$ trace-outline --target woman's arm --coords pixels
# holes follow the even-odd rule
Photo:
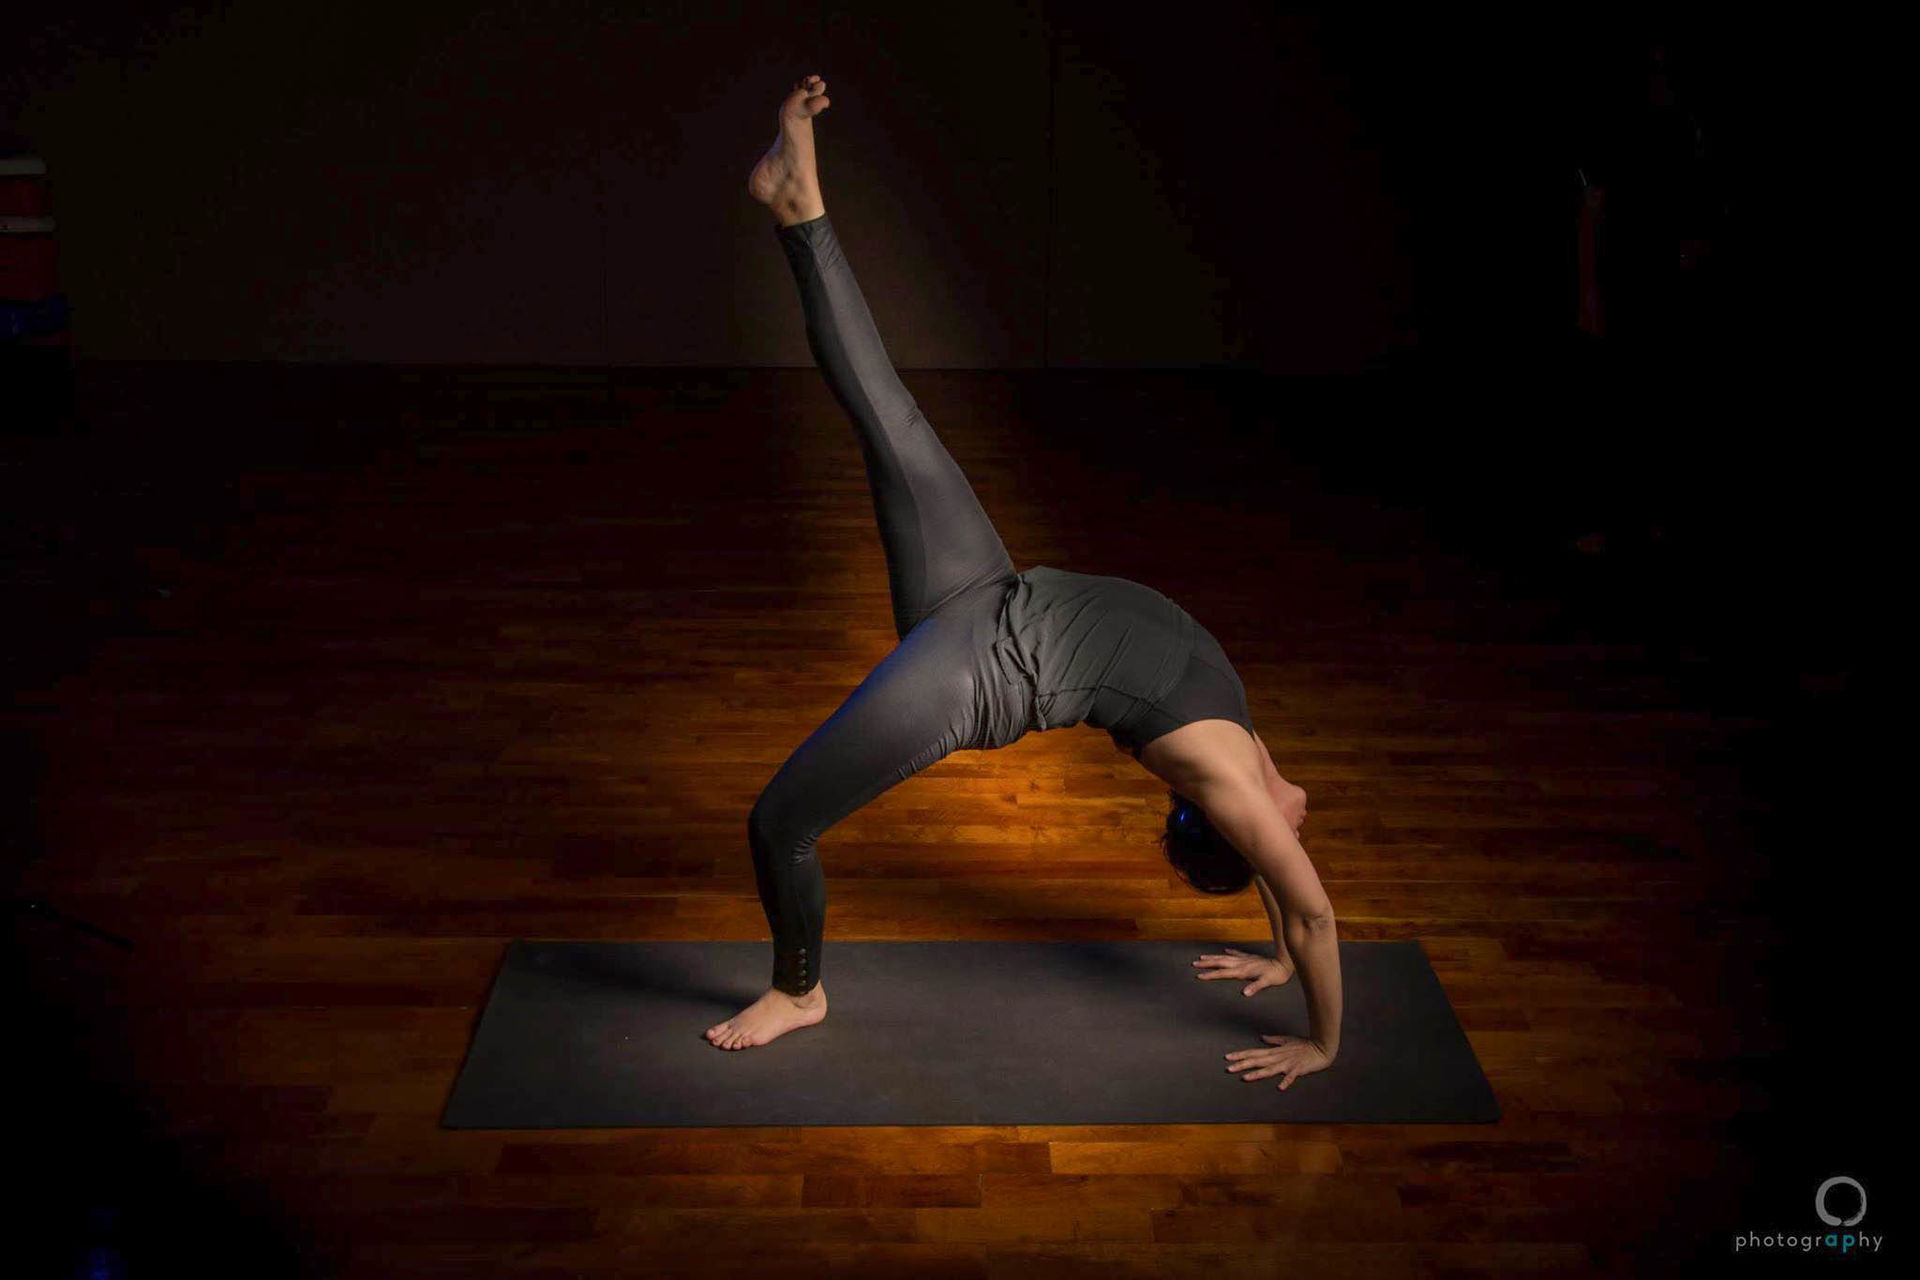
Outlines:
[[[1309,1012],[1310,1037],[1330,1059],[1338,1052],[1342,1008],[1342,991],[1334,913],[1313,865],[1263,784],[1250,778],[1229,775],[1200,784],[1189,795],[1202,808],[1211,824],[1247,859],[1269,887],[1282,917],[1281,936],[1296,964]]]
[[[1256,872],[1254,882],[1262,899],[1264,909],[1269,920],[1273,935],[1276,961],[1284,967],[1292,964],[1287,947],[1284,931],[1284,914],[1263,876]]]

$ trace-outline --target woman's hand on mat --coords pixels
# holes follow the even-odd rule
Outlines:
[[[1193,964],[1206,970],[1195,975],[1198,980],[1233,979],[1250,980],[1242,995],[1250,996],[1263,989],[1282,985],[1292,978],[1294,967],[1290,959],[1286,962],[1228,948],[1226,954],[1206,954],[1196,959]]]
[[[1241,1080],[1256,1080],[1279,1074],[1284,1076],[1277,1087],[1284,1091],[1298,1077],[1324,1069],[1331,1064],[1334,1056],[1313,1040],[1281,1035],[1262,1035],[1262,1039],[1278,1047],[1235,1051],[1224,1055],[1230,1062],[1228,1072],[1243,1072]]]

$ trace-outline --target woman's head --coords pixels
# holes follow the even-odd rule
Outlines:
[[[1178,792],[1169,791],[1170,806],[1161,843],[1168,859],[1183,880],[1197,891],[1214,894],[1232,894],[1244,889],[1252,882],[1254,871],[1250,864],[1210,823],[1198,805]]]

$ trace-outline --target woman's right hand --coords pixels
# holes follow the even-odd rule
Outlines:
[[[1228,948],[1226,954],[1205,954],[1192,963],[1207,970],[1195,975],[1198,980],[1211,980],[1225,978],[1251,980],[1243,991],[1243,995],[1250,996],[1263,989],[1282,985],[1290,979],[1294,971],[1293,964]]]

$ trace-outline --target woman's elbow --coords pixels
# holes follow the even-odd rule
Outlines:
[[[1335,921],[1333,909],[1330,902],[1322,896],[1297,908],[1289,908],[1286,913],[1289,921],[1297,922],[1301,928],[1314,932],[1333,928]]]

